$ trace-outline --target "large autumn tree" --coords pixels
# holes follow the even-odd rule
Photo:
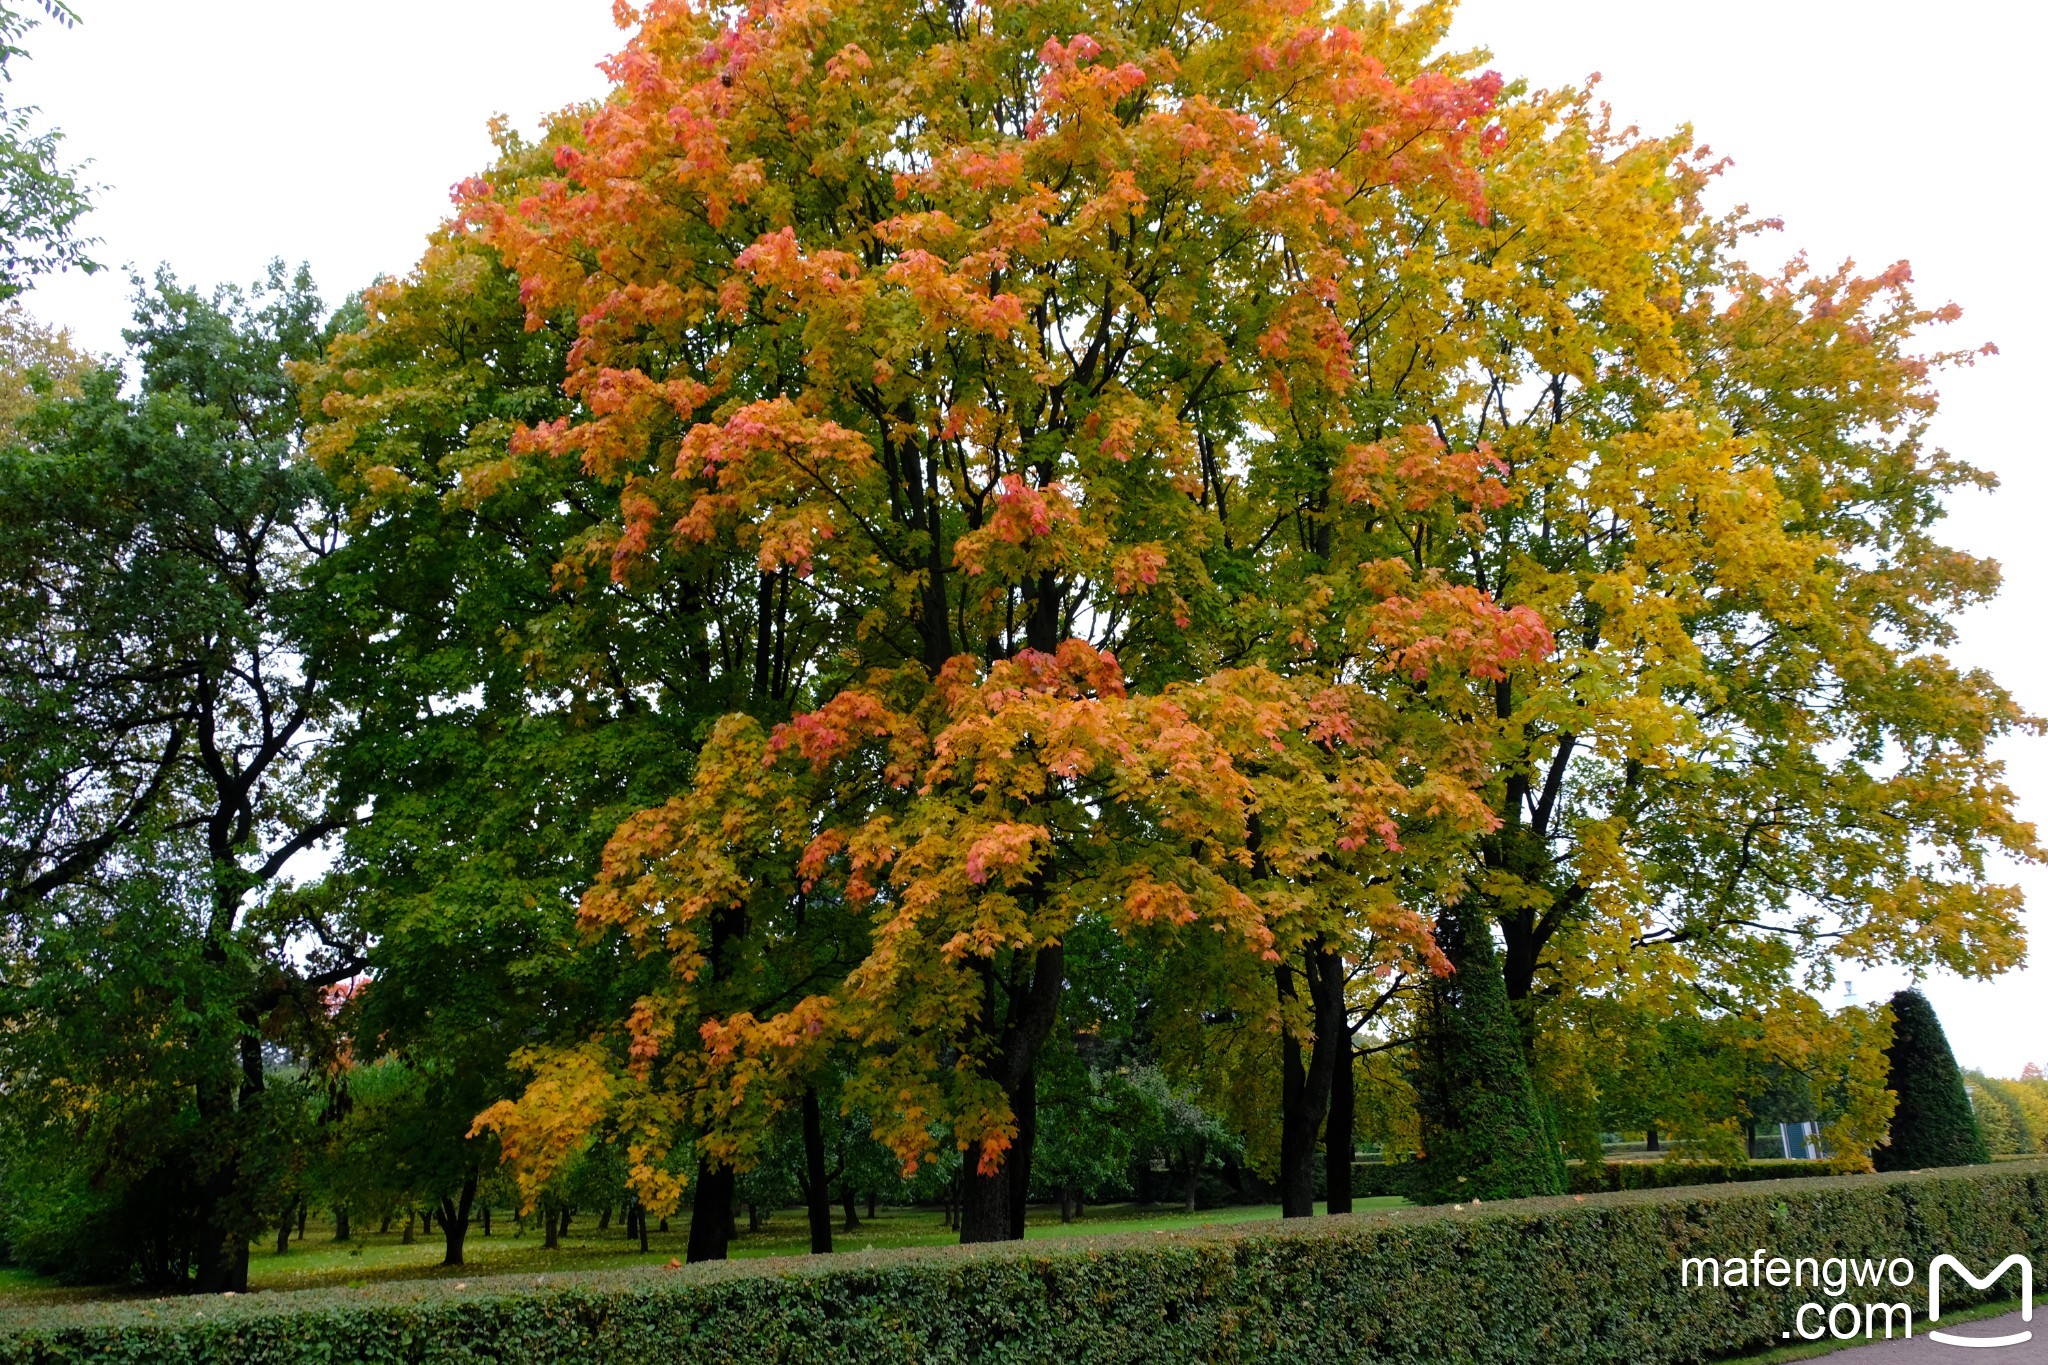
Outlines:
[[[1426,921],[1402,894],[1443,860],[1437,841],[1491,825],[1472,793],[1483,754],[1456,724],[1468,686],[1550,646],[1540,618],[1384,554],[1410,516],[1499,498],[1495,461],[1440,445],[1392,457],[1363,442],[1385,427],[1350,405],[1358,309],[1381,262],[1362,248],[1382,215],[1484,217],[1466,150],[1483,139],[1498,80],[1430,65],[1439,23],[1361,9],[1313,17],[1293,6],[655,6],[612,68],[614,95],[564,137],[552,178],[468,185],[468,217],[521,276],[533,326],[577,318],[566,389],[581,409],[514,440],[516,456],[573,460],[621,486],[620,519],[578,562],[628,579],[649,556],[696,546],[755,564],[767,593],[794,592],[832,629],[802,675],[817,704],[778,728],[735,718],[712,735],[688,792],[620,828],[583,915],[677,966],[629,1017],[623,1067],[602,1047],[552,1056],[524,1102],[491,1115],[510,1149],[544,1166],[580,1113],[629,1108],[659,1131],[694,1132],[708,1175],[749,1161],[765,1117],[835,1045],[856,1050],[855,1083],[908,1165],[923,1159],[935,1124],[969,1154],[964,1238],[1017,1236],[1030,1151],[1036,1060],[1059,1010],[1069,929],[1098,916],[1186,960],[1269,1026],[1287,1072],[1289,1186],[1302,1194],[1342,1040],[1344,954],[1368,925],[1416,961],[1436,961]],[[782,962],[822,906],[862,924],[851,968],[795,1000],[760,999],[749,963]],[[1220,525],[1235,484],[1288,499],[1261,534]],[[1273,565],[1271,536],[1299,529],[1312,574]],[[1267,572],[1290,575],[1287,595],[1246,593]],[[1288,596],[1312,598],[1323,618],[1311,628]],[[649,1164],[649,1198],[673,1197]]]

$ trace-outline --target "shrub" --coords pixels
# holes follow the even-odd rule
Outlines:
[[[1917,989],[1898,992],[1890,1001],[1894,1019],[1893,1041],[1887,1053],[1889,1068],[1887,1087],[1898,1096],[1888,1143],[1872,1152],[1873,1163],[1882,1171],[1924,1169],[1986,1162],[1990,1159],[1960,1072],[1934,1010]]]
[[[1519,1029],[1495,955],[1490,920],[1471,913],[1446,914],[1439,925],[1439,940],[1457,970],[1444,977],[1430,977],[1424,987],[1423,1036],[1413,1050],[1415,1102],[1428,1159],[1411,1169],[1420,1199],[1498,1198],[1561,1192],[1565,1188],[1564,1157],[1547,1114],[1528,1073]]]
[[[1757,1247],[1788,1256],[1927,1259],[1946,1251],[1983,1270],[2015,1251],[2037,1256],[2048,1247],[2048,1161],[1967,1170],[1789,1180],[1768,1186],[1556,1197],[1476,1207],[1387,1210],[1291,1226],[873,1253],[777,1263],[453,1282],[39,1310],[0,1330],[0,1365],[99,1360],[167,1362],[547,1361],[618,1365],[641,1361],[1054,1361],[1655,1362],[1705,1361],[1778,1343],[1799,1305],[1821,1291],[1680,1287],[1683,1257],[1749,1257]],[[1914,1289],[1883,1289],[1883,1298],[1924,1303],[1917,1272]]]

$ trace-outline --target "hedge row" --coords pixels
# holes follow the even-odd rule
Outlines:
[[[1738,1163],[1691,1161],[1636,1161],[1574,1162],[1567,1166],[1567,1192],[1577,1194],[1811,1177],[1826,1168],[1812,1161],[1769,1159]],[[1409,1164],[1359,1163],[1352,1168],[1354,1197],[1407,1196],[1414,1185]]]
[[[1779,1343],[1802,1301],[1837,1302],[1820,1290],[1680,1286],[1683,1258],[1750,1258],[1758,1247],[1785,1257],[1908,1258],[1916,1268],[1912,1288],[1879,1291],[1924,1311],[1924,1268],[1933,1255],[1951,1252],[1982,1272],[2015,1251],[2037,1257],[2048,1244],[2048,1162],[1946,1171],[1811,1179],[1678,1192],[1627,1192],[1436,1209],[1397,1209],[1309,1223],[973,1248],[944,1248],[578,1276],[515,1277],[35,1311],[0,1329],[0,1365],[89,1360],[168,1362],[556,1362],[1011,1361],[1700,1362]],[[1943,1297],[1958,1307],[1969,1300],[1951,1280]]]

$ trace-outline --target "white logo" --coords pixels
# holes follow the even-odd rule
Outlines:
[[[1932,1261],[1928,1271],[1928,1318],[1931,1323],[1940,1319],[1941,1272],[1944,1267],[1951,1268],[1972,1287],[1979,1290],[1988,1289],[2010,1269],[2019,1267],[2021,1283],[2022,1320],[2030,1323],[2032,1314],[2032,1267],[2028,1257],[2018,1254],[2011,1255],[1986,1276],[1978,1277],[1952,1255],[1943,1254]],[[1954,1346],[1984,1348],[2021,1344],[2031,1339],[2031,1329],[1996,1338],[1960,1336],[1932,1329],[1928,1334],[1930,1339]]]

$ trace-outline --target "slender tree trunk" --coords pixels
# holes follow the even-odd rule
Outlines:
[[[544,1223],[544,1250],[555,1250],[559,1248],[559,1217],[556,1208],[551,1204],[543,1209]]]
[[[1036,1071],[1034,1066],[1026,1074],[1013,1101],[1016,1106],[1019,1134],[1004,1168],[1009,1180],[1009,1240],[1024,1239],[1032,1164],[1035,1152],[1037,1105]]]
[[[278,1255],[284,1255],[289,1249],[293,1224],[292,1209],[288,1206],[279,1222],[275,1250]]]
[[[1184,1197],[1185,1211],[1190,1214],[1197,1211],[1199,1179],[1205,1158],[1205,1143],[1197,1142],[1189,1154],[1186,1167]]]
[[[601,1206],[598,1226],[597,1230],[600,1234],[608,1230],[612,1216],[612,1211],[608,1201]]]
[[[1333,1216],[1353,1212],[1352,1179],[1353,1143],[1355,1123],[1355,1075],[1347,1017],[1346,1024],[1347,1036],[1342,1040],[1332,1078],[1329,1109],[1325,1130],[1326,1211]]]
[[[484,1236],[488,1238],[492,1233],[491,1208],[487,1201],[480,1207],[481,1223],[481,1230]]]
[[[871,1190],[865,1196],[867,1218],[872,1222],[877,1216],[877,1193]]]
[[[334,1208],[335,1229],[333,1240],[337,1242],[348,1242],[351,1238],[350,1212],[346,1205],[339,1205]]]
[[[395,1215],[392,1211],[386,1211],[381,1218],[378,1235],[389,1235]]]
[[[466,1177],[457,1198],[442,1197],[440,1208],[445,1247],[443,1265],[452,1267],[464,1265],[464,1247],[479,1176],[472,1170]]]
[[[421,1235],[430,1235],[434,1229],[434,1211],[431,1205],[421,1209]]]
[[[303,1242],[308,1218],[308,1209],[306,1200],[302,1199],[298,1203],[297,1218],[297,1239]]]
[[[416,1209],[408,1208],[406,1212],[406,1217],[401,1240],[401,1245],[411,1245],[415,1243],[415,1228],[417,1213]]]
[[[856,1207],[856,1196],[850,1184],[842,1184],[840,1191],[840,1199],[843,1211],[842,1232],[851,1233],[860,1229],[860,1220]]]
[[[806,1087],[802,1100],[802,1120],[805,1168],[803,1187],[810,1232],[812,1254],[828,1254],[833,1250],[830,1202],[825,1173],[825,1157],[820,1104],[815,1088]]]
[[[571,1221],[575,1211],[574,1207],[570,1205],[564,1205],[561,1211],[559,1229],[559,1235],[564,1237],[568,1235]]]
[[[1296,1035],[1289,1031],[1282,1038],[1282,1111],[1279,1183],[1283,1218],[1313,1216],[1313,1163],[1317,1136],[1327,1112],[1338,1053],[1349,1051],[1348,1021],[1343,1000],[1344,972],[1342,959],[1318,937],[1307,943],[1303,973],[1308,985],[1315,1036],[1306,1059]],[[1283,1003],[1296,998],[1295,969],[1285,961],[1276,967],[1276,987]]]
[[[1060,1220],[1063,1225],[1072,1223],[1074,1207],[1074,1194],[1072,1185],[1063,1183],[1060,1188]]]
[[[732,1229],[737,1175],[729,1165],[713,1165],[707,1160],[700,1160],[696,1195],[693,1203],[686,1258],[689,1263],[727,1259],[729,1238]]]
[[[636,1204],[635,1211],[635,1218],[639,1248],[642,1253],[646,1253],[649,1249],[649,1232],[647,1214],[644,1206]]]
[[[1064,949],[1055,943],[1037,950],[1027,977],[1012,962],[1006,1012],[997,1047],[986,1065],[1007,1096],[1019,1132],[1006,1151],[994,1152],[981,1143],[963,1154],[960,1234],[962,1243],[1021,1239],[1036,1127],[1036,1060],[1056,1018],[1064,980]],[[997,988],[995,963],[984,966],[984,1019],[997,1019]]]
[[[1646,1152],[1660,1152],[1659,1136],[1655,1124],[1649,1124],[1646,1128]]]

